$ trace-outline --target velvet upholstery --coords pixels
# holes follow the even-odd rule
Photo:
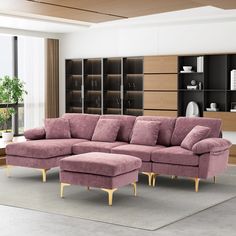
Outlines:
[[[111,153],[111,149],[118,146],[124,145],[128,144],[124,142],[104,142],[92,141],[88,141],[86,142],[82,142],[74,144],[72,148],[72,153],[75,154],[80,154],[90,152],[98,152]]]
[[[111,177],[116,176],[136,170],[140,168],[142,163],[140,159],[132,156],[119,154],[104,153],[98,152],[90,152],[92,153],[87,153],[64,158],[60,162],[60,166],[61,170],[69,171],[74,172],[87,173],[96,175],[111,176]]]
[[[147,145],[151,146],[155,146],[157,142],[158,135],[161,123],[157,121],[151,121],[137,120],[135,123],[133,130],[131,139],[130,143],[133,144]]]
[[[152,172],[157,173],[160,175],[171,175],[187,177],[194,177],[192,178],[198,177],[199,170],[198,166],[194,166],[178,165],[162,163],[153,163],[152,166]]]
[[[199,178],[210,178],[219,174],[226,170],[228,164],[229,150],[223,150],[225,151],[214,152],[216,153],[210,152],[212,153],[206,153],[200,156],[199,161],[199,175],[198,173]]]
[[[121,187],[138,181],[138,170],[136,170],[131,172],[120,175],[113,177],[106,176],[96,175],[85,173],[81,173],[65,171],[61,171],[60,174],[60,181],[63,183],[70,183],[68,184],[87,186],[98,188],[112,189]]]
[[[139,172],[152,172],[152,162],[146,162],[142,161],[142,165],[140,169],[139,168]]]
[[[139,157],[142,161],[147,162],[151,160],[151,153],[155,150],[165,148],[165,147],[161,145],[151,146],[142,145],[132,144],[126,144],[128,145],[117,146],[119,147],[112,148],[111,153],[123,154],[130,155],[137,157]]]
[[[173,146],[177,146],[181,145],[181,143],[190,131],[197,125],[209,127],[211,129],[209,133],[208,137],[212,137],[217,138],[220,136],[221,120],[219,119],[210,118],[196,117],[178,117],[176,121],[175,127],[172,136],[171,141],[171,145]]]
[[[192,151],[182,148],[179,146],[172,146],[174,147],[169,147],[162,149],[153,151],[151,155],[151,159],[153,162],[162,163],[172,164],[179,165],[198,166],[199,156],[194,154],[193,153]]]
[[[112,142],[113,142],[116,140],[118,132],[120,128],[120,121],[116,119],[104,119],[100,118],[98,121],[96,126],[92,137],[92,141]]]
[[[207,153],[212,152],[216,152],[228,150],[232,145],[233,144],[229,141],[225,139],[221,138],[207,138],[209,139],[205,139],[194,144],[192,149],[194,153],[199,154]]]
[[[68,155],[72,154],[72,145],[77,143],[86,141],[87,140],[77,139],[50,139],[46,140],[33,140],[24,142],[16,143],[12,143],[6,146],[6,154],[9,155],[26,157],[35,158],[42,158],[42,159],[55,157],[64,155]]]
[[[45,139],[46,135],[46,133],[44,127],[40,127],[36,128],[28,129],[24,131],[24,135],[27,140],[34,140]]]
[[[130,141],[130,139],[134,123],[135,123],[136,118],[135,116],[125,115],[102,115],[101,118],[106,119],[118,119],[120,122],[120,128],[117,137],[117,141],[122,141],[126,142]]]
[[[167,146],[169,146],[171,141],[171,138],[175,125],[176,118],[169,117],[155,116],[141,116],[137,117],[136,121],[140,120],[144,120],[155,121],[161,122],[160,128],[157,141],[157,144]]]
[[[50,158],[35,158],[18,156],[14,155],[16,156],[7,155],[6,160],[7,165],[17,166],[24,167],[34,168],[41,169],[49,169],[60,166],[59,165],[59,162],[62,158],[67,157],[69,156],[67,155],[63,156],[59,156]]]
[[[202,140],[207,138],[209,134],[211,128],[203,126],[199,126],[197,125],[190,131],[184,139],[181,144],[181,147],[190,150],[192,150],[193,145],[198,142]]]
[[[91,140],[92,136],[93,136],[94,130],[98,121],[100,116],[99,115],[87,114],[79,114],[71,113],[67,113],[62,116],[62,117],[68,119],[70,123],[70,129],[72,138],[76,138],[83,139]]]
[[[46,139],[69,139],[71,138],[70,129],[70,125],[68,120],[63,118],[49,118],[51,119],[47,119],[46,118],[45,123]]]

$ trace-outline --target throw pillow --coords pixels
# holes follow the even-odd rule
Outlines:
[[[120,126],[120,121],[116,119],[99,119],[95,128],[92,138],[93,141],[114,142],[116,140]]]
[[[159,131],[161,122],[155,121],[151,121],[137,120],[134,126],[132,135],[130,143],[133,144],[147,145],[152,146],[156,145]]]
[[[45,123],[46,139],[64,139],[71,138],[70,127],[69,122],[67,119],[61,118],[49,118],[51,119],[47,119],[46,118]]]
[[[195,126],[187,135],[184,139],[181,144],[181,147],[190,150],[192,150],[193,145],[198,142],[202,140],[207,138],[209,134],[211,129],[209,127],[201,126]]]

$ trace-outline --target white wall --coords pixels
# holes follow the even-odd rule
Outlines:
[[[178,24],[144,27],[111,28],[111,27],[96,28],[84,30],[77,33],[67,34],[61,37],[60,42],[60,114],[65,113],[65,59],[74,58],[105,57],[147,55],[170,55],[193,54],[215,53],[236,52],[236,21],[228,21],[222,22],[216,21],[216,23],[209,23],[205,22],[188,24],[189,23],[178,25]],[[235,133],[228,135],[232,141],[236,143],[236,136]]]

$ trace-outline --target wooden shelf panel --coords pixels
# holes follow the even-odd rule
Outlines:
[[[148,57],[144,57],[144,73],[178,73],[177,67],[178,61],[178,60],[177,56],[146,56]]]
[[[179,116],[176,114],[178,113],[176,109],[176,111],[168,110],[144,110],[144,115],[149,116],[164,116],[171,117],[175,117]]]
[[[153,92],[145,91],[144,94],[144,109],[160,109],[173,110],[177,110],[177,92]]]
[[[230,164],[232,164],[236,165],[236,145],[232,145],[231,149],[230,147],[229,163]]]
[[[144,90],[177,90],[177,75],[175,74],[145,74],[144,77]]]
[[[236,113],[232,112],[204,112],[203,115],[205,117],[213,118],[217,118],[222,119],[222,130],[225,131],[236,131],[236,127],[235,123],[236,117]]]

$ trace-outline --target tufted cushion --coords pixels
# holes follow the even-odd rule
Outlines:
[[[139,144],[144,145],[155,146],[157,142],[158,135],[161,123],[157,121],[146,121],[138,120],[135,124],[134,126],[132,135],[130,143],[133,144]]]
[[[61,118],[50,118],[52,119],[47,119],[46,118],[45,123],[46,139],[62,139],[71,138],[69,121],[67,119]]]
[[[187,135],[184,139],[181,144],[181,147],[186,148],[184,149],[192,150],[193,145],[201,140],[206,139],[208,137],[210,130],[210,128],[209,127],[201,126],[195,126]]]
[[[122,141],[126,142],[130,141],[130,139],[134,123],[136,118],[135,116],[125,115],[102,115],[101,118],[106,119],[116,119],[120,121],[120,128],[117,137],[117,141]]]
[[[209,133],[208,137],[218,138],[220,134],[221,122],[221,120],[219,119],[208,118],[198,117],[178,117],[176,122],[173,134],[171,140],[171,145],[173,146],[177,146],[181,145],[181,143],[190,131],[197,125],[209,127],[211,129]]]
[[[168,146],[170,145],[171,137],[174,129],[176,118],[170,117],[152,116],[140,116],[138,117],[137,117],[136,121],[141,120],[156,121],[161,122],[160,129],[158,135],[157,144],[161,145]]]
[[[68,119],[70,123],[70,127],[71,133],[72,138],[79,138],[84,139],[91,140],[93,133],[100,116],[99,115],[87,114],[81,114],[67,113],[62,116],[62,117]]]
[[[109,142],[113,142],[116,140],[118,132],[120,128],[120,121],[116,119],[101,119],[101,117],[98,121],[94,131],[94,133],[92,137],[92,141],[98,141]]]

